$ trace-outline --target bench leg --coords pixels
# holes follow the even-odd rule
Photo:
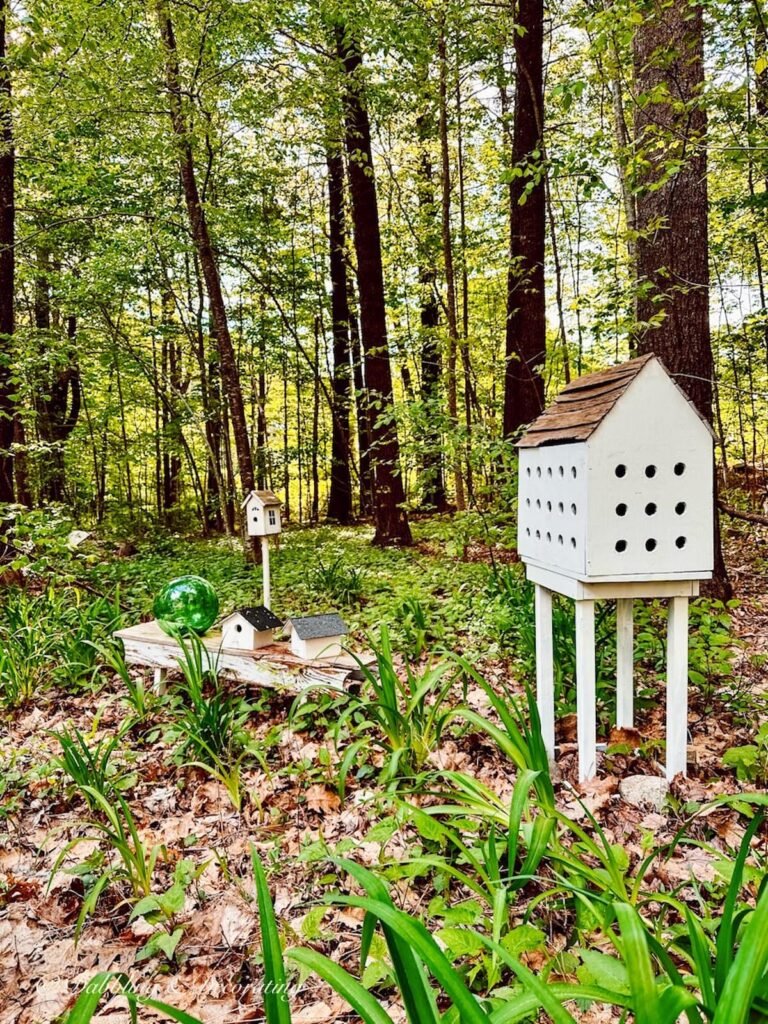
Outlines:
[[[153,687],[154,693],[158,696],[163,696],[166,691],[166,683],[167,671],[165,668],[155,667],[154,672]]]

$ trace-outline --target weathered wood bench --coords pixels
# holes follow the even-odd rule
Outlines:
[[[203,651],[210,668],[216,668],[220,677],[261,686],[298,692],[316,687],[346,690],[350,684],[362,681],[364,676],[356,659],[346,653],[331,661],[305,661],[293,655],[287,642],[277,642],[253,651],[245,651],[222,647],[222,637],[219,631],[213,630],[202,637]],[[154,689],[161,695],[165,690],[167,670],[179,668],[178,660],[182,653],[179,643],[163,631],[155,620],[116,631],[114,635],[123,642],[126,664],[148,667],[154,670]],[[369,651],[359,656],[365,665],[371,665],[376,661]]]

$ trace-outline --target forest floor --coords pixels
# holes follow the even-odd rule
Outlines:
[[[355,764],[340,796],[339,764],[355,735],[335,729],[344,702],[311,694],[302,704],[289,695],[254,690],[241,692],[249,706],[245,726],[254,755],[239,765],[244,804],[237,814],[223,784],[175,757],[179,696],[172,678],[168,696],[134,724],[120,677],[104,669],[76,685],[42,676],[35,698],[0,719],[0,1023],[33,1024],[60,1018],[97,971],[124,971],[138,990],[185,1010],[209,1024],[263,1019],[262,966],[249,847],[254,844],[265,864],[285,945],[311,945],[357,974],[363,913],[354,908],[321,903],[344,882],[327,857],[342,854],[382,873],[398,906],[424,919],[481,992],[488,967],[477,952],[451,948],[458,906],[481,928],[488,918],[475,897],[422,857],[446,851],[407,814],[407,803],[425,807],[447,772],[462,771],[508,801],[517,770],[485,733],[457,724],[446,728],[417,777],[383,785],[379,776],[387,754],[374,748]],[[566,614],[555,620],[563,648],[559,732],[561,752],[554,782],[558,808],[620,852],[628,880],[649,850],[658,851],[642,883],[651,893],[661,888],[710,906],[720,906],[750,812],[748,803],[704,806],[718,795],[746,793],[765,781],[767,750],[758,748],[758,768],[743,769],[741,780],[722,762],[727,750],[754,743],[768,699],[768,563],[759,529],[727,528],[728,560],[739,606],[725,610],[704,602],[692,629],[692,659],[690,775],[675,780],[664,808],[632,806],[618,792],[622,775],[663,773],[663,700],[658,700],[658,674],[663,662],[663,610],[653,606],[638,624],[638,731],[609,732],[612,702],[610,620],[603,621],[599,654],[599,717],[608,746],[594,782],[576,788],[571,639]],[[494,687],[506,683],[519,695],[531,670],[530,600],[504,528],[488,534],[481,520],[469,516],[417,522],[417,546],[404,552],[373,549],[366,528],[287,531],[273,563],[273,601],[279,614],[338,607],[362,644],[381,622],[390,623],[395,645],[421,668],[443,648],[463,653]],[[113,757],[122,775],[120,786],[145,846],[161,845],[152,885],[156,893],[170,888],[178,865],[193,862],[195,878],[185,882],[183,899],[161,926],[134,915],[120,880],[106,886],[75,943],[75,931],[84,898],[114,856],[90,823],[99,818],[52,759],[62,751],[53,731],[76,726],[90,742],[122,734]],[[127,622],[148,616],[152,595],[165,580],[188,570],[203,573],[216,585],[225,612],[239,602],[258,602],[258,575],[228,543],[169,538],[121,559],[93,543],[66,572],[106,591],[119,581]],[[529,916],[530,902],[552,884],[548,878],[520,889],[508,923],[511,947],[531,969],[582,979],[591,961],[579,952],[588,942],[563,900],[543,900]],[[292,978],[293,1024],[319,1024],[354,1017],[346,1003],[314,975]],[[381,939],[375,939],[363,978],[396,1023],[405,1019]],[[117,1023],[129,1017],[122,996],[105,1003],[94,1019]],[[477,713],[491,714],[484,690],[470,686],[466,701]],[[169,957],[156,946],[143,956],[157,930],[179,941]],[[614,1020],[611,1009],[595,1006],[579,1012],[585,1022]],[[75,837],[83,837],[54,872],[57,857]],[[32,586],[28,601],[51,600]],[[73,583],[59,583],[53,589],[73,593]],[[593,948],[606,950],[605,942],[593,935]],[[672,843],[685,823],[686,841]],[[463,699],[457,682],[451,700]]]

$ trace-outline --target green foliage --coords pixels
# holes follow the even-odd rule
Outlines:
[[[737,777],[741,781],[765,785],[768,781],[768,723],[763,723],[758,729],[753,743],[731,748],[723,755],[723,762],[726,766],[735,768]]]
[[[90,792],[95,791],[100,797],[109,800],[135,783],[137,777],[118,769],[112,760],[112,755],[119,750],[123,737],[121,733],[110,738],[102,737],[93,747],[89,746],[87,739],[76,727],[66,728],[51,733],[61,746],[61,754],[53,758],[53,764],[68,776],[74,786],[85,798],[91,810],[97,809]]]
[[[54,686],[76,687],[93,679],[98,670],[98,649],[109,644],[112,632],[122,625],[122,616],[118,602],[99,597],[94,599],[76,587],[57,588],[50,586],[36,596],[22,589],[12,589],[6,592],[0,619],[0,705],[11,709],[20,707],[34,696]]]
[[[75,942],[79,936],[86,919],[93,912],[104,889],[111,883],[126,883],[129,890],[128,901],[134,901],[150,895],[156,863],[165,848],[160,844],[149,846],[143,842],[128,804],[122,796],[106,797],[90,786],[81,786],[84,797],[100,815],[85,823],[85,832],[69,841],[58,854],[51,870],[49,885],[71,851],[81,844],[96,839],[106,847],[111,859],[105,869],[96,873],[92,886],[84,898],[75,929]]]
[[[362,597],[365,584],[365,577],[363,571],[353,565],[347,564],[347,559],[343,555],[326,565],[321,559],[310,573],[310,584],[318,592],[344,605],[353,605],[359,603]]]
[[[411,775],[420,771],[439,742],[446,726],[456,713],[447,700],[459,672],[458,660],[447,658],[422,667],[406,660],[402,672],[398,672],[387,626],[381,626],[379,643],[370,644],[376,659],[375,670],[357,659],[367,687],[356,697],[351,697],[349,705],[340,718],[339,728],[347,724],[356,738],[363,732],[367,737],[357,739],[350,749],[356,753],[371,742],[385,750],[387,757],[381,780],[385,782]],[[339,777],[345,778],[353,755],[347,751]]]

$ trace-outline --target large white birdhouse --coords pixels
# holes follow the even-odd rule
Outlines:
[[[287,623],[290,633],[291,650],[294,655],[305,660],[334,660],[342,654],[342,645],[344,637],[348,631],[347,625],[337,613],[327,613],[293,618]]]
[[[242,503],[248,536],[254,536],[265,537],[281,533],[281,502],[273,492],[266,490],[253,490],[246,497]]]
[[[271,610],[262,605],[260,606],[240,608],[224,618],[221,623],[223,647],[240,650],[254,650],[272,644],[274,640],[274,630],[282,627],[283,623]]]
[[[698,593],[698,581],[711,577],[713,562],[713,435],[708,425],[656,356],[647,355],[573,381],[529,428],[519,442],[518,551],[536,588],[537,644],[537,678],[544,739],[551,755],[554,751],[552,668],[551,592],[559,592],[576,600],[577,683],[580,777],[587,778],[595,771],[594,653],[594,603],[601,598],[617,600],[617,726],[632,726],[633,598],[669,597],[667,775],[684,771],[687,704],[687,601]]]

